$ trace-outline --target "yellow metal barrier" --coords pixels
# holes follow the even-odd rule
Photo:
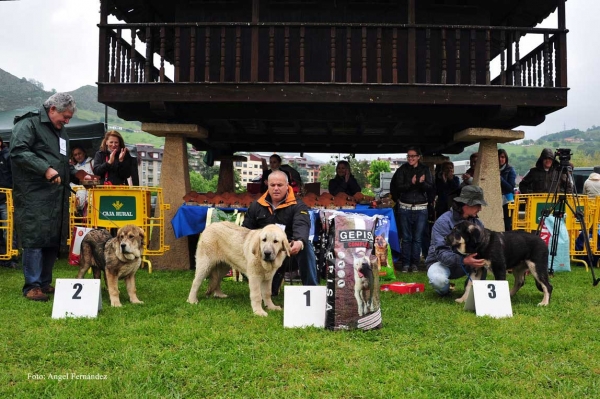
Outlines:
[[[143,255],[143,262],[147,264],[149,272],[152,273],[152,266],[147,256],[161,255],[170,248],[164,242],[164,232],[165,224],[164,211],[170,209],[170,204],[163,203],[162,188],[138,186],[97,186],[87,189],[87,214],[83,215],[78,213],[76,203],[76,195],[71,195],[70,212],[70,234],[73,234],[73,227],[102,228],[119,228],[128,224],[137,225],[145,231],[146,237]],[[159,234],[155,247],[151,247],[153,234]],[[156,203],[153,215],[151,199],[154,193],[156,197]],[[75,186],[74,191],[82,190],[84,186]]]
[[[581,250],[576,250],[576,241],[581,232],[581,228],[580,223],[574,214],[575,211],[582,212],[587,229],[592,231],[590,239],[590,246],[594,255],[600,255],[597,245],[598,224],[600,220],[600,197],[589,198],[585,195],[566,194],[566,199],[563,222],[569,234],[569,244],[571,261],[576,262],[583,263],[587,269],[587,262],[576,257],[585,256],[587,253],[585,249]],[[551,208],[556,204],[552,201],[553,197],[546,194],[517,194],[514,203],[509,204],[509,209],[513,216],[512,221],[512,230],[536,231],[540,221],[543,211]]]
[[[6,239],[6,250],[4,253],[0,253],[0,260],[10,260],[14,256],[18,256],[18,249],[12,247],[13,242],[14,222],[14,205],[12,195],[12,189],[0,188],[0,193],[5,194],[6,198],[6,208],[7,218],[2,220],[0,215],[0,232]]]

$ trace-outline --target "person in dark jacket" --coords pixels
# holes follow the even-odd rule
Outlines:
[[[503,149],[498,149],[498,156],[500,171],[500,176],[503,210],[505,231],[509,231],[512,230],[512,216],[509,215],[508,204],[514,201],[514,190],[515,186],[516,172],[513,167],[509,163],[509,158],[507,152]]]
[[[435,215],[440,216],[451,208],[453,198],[459,194],[460,190],[460,182],[458,176],[454,176],[454,165],[451,161],[442,162],[441,171],[435,180],[435,187],[437,198],[435,206]]]
[[[75,171],[69,163],[69,138],[64,127],[69,122],[76,110],[76,105],[72,95],[65,93],[56,93],[46,100],[40,109],[15,118],[15,124],[12,131],[10,153],[12,163],[15,227],[23,248],[23,268],[25,280],[23,295],[30,300],[45,301],[49,299],[48,294],[54,293],[54,288],[51,284],[53,267],[58,255],[61,243],[65,243],[67,228],[63,229],[63,222],[68,221],[69,203],[69,181],[75,178]]]
[[[259,229],[271,224],[277,224],[285,226],[286,235],[291,242],[291,255],[297,255],[300,268],[300,275],[303,285],[318,285],[315,253],[312,244],[309,240],[309,235],[311,224],[308,207],[300,200],[296,198],[292,189],[289,185],[286,174],[281,171],[274,171],[269,175],[268,184],[268,191],[262,195],[259,199],[252,202],[247,211],[242,226],[251,229]],[[273,295],[278,294],[283,278],[284,270],[283,265],[273,278]]]
[[[341,192],[344,192],[350,196],[352,196],[357,193],[361,191],[361,189],[355,177],[352,175],[350,165],[348,161],[343,160],[339,161],[336,167],[336,175],[333,179],[329,180],[328,190],[330,194],[335,195]]]
[[[531,168],[521,181],[519,185],[519,190],[522,194],[543,193],[565,193],[572,193],[572,184],[566,173],[561,173],[561,168],[560,164],[555,158],[551,148],[544,148],[541,153],[534,168]]]
[[[397,205],[397,220],[399,220],[402,239],[402,259],[403,263],[402,272],[417,272],[421,253],[421,240],[428,221],[428,193],[433,190],[433,182],[429,168],[420,162],[421,153],[416,147],[409,147],[407,151],[407,163],[403,164],[395,173],[390,184],[390,189],[393,199]]]
[[[132,169],[136,164],[129,153],[127,148],[121,135],[118,131],[111,130],[106,133],[99,150],[95,155],[93,162],[93,167],[94,175],[100,176],[102,184],[109,185],[128,185],[127,179],[132,176]]]

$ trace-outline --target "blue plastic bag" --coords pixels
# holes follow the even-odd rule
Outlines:
[[[570,262],[569,235],[563,219],[560,224],[559,234],[557,244],[555,258],[554,256],[553,270],[557,272],[567,271],[571,271]],[[549,250],[553,239],[552,234],[554,228],[555,218],[551,215],[545,218],[545,224],[550,233]],[[548,263],[548,268],[550,269],[553,255],[549,254]]]

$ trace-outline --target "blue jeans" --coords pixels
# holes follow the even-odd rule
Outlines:
[[[309,242],[304,248],[304,249],[297,254],[299,265],[300,276],[303,285],[314,286],[319,284],[319,280],[317,274],[316,257],[312,243]]]
[[[280,287],[284,279],[284,275],[290,265],[288,262],[298,262],[301,281],[303,285],[312,286],[319,285],[319,281],[316,264],[316,258],[312,244],[313,243],[308,243],[303,250],[298,253],[295,257],[287,258],[279,269],[278,269],[273,278],[272,287],[272,295],[274,296],[278,295]]]
[[[445,295],[448,294],[450,285],[450,280],[449,278],[451,273],[449,268],[445,266],[440,262],[436,262],[429,266],[427,273],[428,278],[430,284],[434,290],[436,292],[441,295]]]
[[[448,294],[450,285],[450,279],[456,279],[467,275],[466,273],[472,270],[463,265],[463,269],[455,270],[454,274],[451,273],[451,270],[440,262],[437,262],[430,265],[427,272],[428,279],[430,284],[434,290],[436,292],[442,296]],[[487,270],[484,269],[480,279],[485,280],[487,276]]]
[[[25,283],[23,287],[23,294],[25,295],[32,289],[38,287],[42,288],[50,285],[52,281],[52,271],[59,252],[59,247],[48,247],[44,248],[23,248],[23,268],[25,280]]]
[[[398,212],[398,216],[400,220],[401,233],[402,239],[402,246],[401,244],[403,266],[419,265],[421,250],[421,243],[424,230],[426,228],[428,217],[428,213],[427,209],[419,210],[409,210],[400,208]]]

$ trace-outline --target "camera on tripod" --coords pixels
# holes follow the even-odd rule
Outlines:
[[[572,154],[571,150],[567,148],[560,148],[556,150],[555,155],[555,159],[558,159],[561,167],[570,167],[571,156]]]

